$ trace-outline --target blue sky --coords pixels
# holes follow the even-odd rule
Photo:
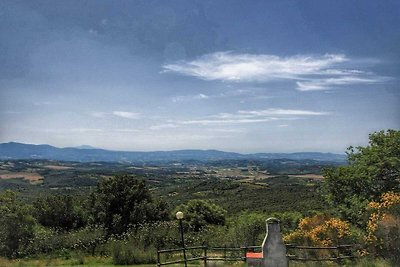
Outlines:
[[[0,142],[14,141],[38,144],[45,143],[61,147],[74,146],[85,144],[108,149],[125,150],[215,149],[240,152],[292,152],[299,151],[344,152],[349,145],[366,145],[370,132],[388,129],[400,129],[400,1],[221,1],[93,1],[12,1],[2,0],[0,6]]]

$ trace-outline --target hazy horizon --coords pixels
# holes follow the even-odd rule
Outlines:
[[[58,147],[73,147],[84,145],[111,150],[128,151],[145,151],[191,149],[212,149],[242,153],[273,152],[321,152],[344,153],[348,146],[367,145],[369,133],[389,129],[400,129],[400,32],[400,1],[394,1],[333,1],[163,1],[51,1],[5,0],[0,3],[0,143],[15,142],[52,145]]]
[[[42,143],[24,143],[12,141],[11,141],[0,143],[1,144],[14,143],[28,145],[33,145],[37,146],[44,145],[49,145],[58,148],[62,149],[65,148],[88,149],[96,149],[112,151],[121,152],[167,152],[183,150],[193,150],[214,151],[218,151],[231,153],[246,154],[267,153],[275,154],[284,153],[282,154],[301,153],[319,153],[334,154],[338,154],[345,155],[345,151],[341,152],[319,151],[288,151],[284,152],[266,151],[244,152],[233,151],[225,150],[211,149],[213,148],[203,149],[184,148],[182,149],[160,150],[119,150],[109,149],[101,147],[95,147],[88,145],[83,144],[83,145],[60,147],[54,145]]]

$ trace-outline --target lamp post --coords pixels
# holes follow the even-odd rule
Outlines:
[[[184,217],[184,216],[183,212],[179,211],[176,213],[176,217],[179,221],[181,237],[181,239],[183,250],[184,261],[185,267],[187,267],[187,265],[186,250],[184,242],[183,227],[182,221]]]

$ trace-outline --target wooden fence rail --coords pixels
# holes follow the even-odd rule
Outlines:
[[[186,262],[188,262],[200,260],[204,261],[204,266],[206,266],[208,261],[246,261],[246,253],[249,251],[253,251],[256,249],[260,250],[261,248],[260,246],[238,247],[209,247],[204,245],[202,246],[190,247],[170,249],[158,250],[157,253],[157,266],[161,266],[174,264],[179,263],[185,263],[185,259],[174,260],[163,262],[161,260],[161,255],[169,253],[171,254],[175,252],[189,252],[201,249],[202,251],[201,255],[191,257],[187,257]]]
[[[205,266],[207,266],[207,261],[246,261],[246,254],[249,252],[261,251],[261,246],[225,247],[208,247],[207,245],[197,246],[180,248],[157,250],[157,266],[172,265],[170,264],[185,263],[195,261],[203,261]],[[290,261],[331,261],[340,262],[346,259],[354,259],[353,251],[354,245],[344,245],[324,247],[298,246],[291,244],[287,244],[286,247],[288,252],[287,256]],[[304,257],[289,253],[296,251],[298,252],[303,250],[314,251],[329,251],[335,256],[323,257]],[[180,254],[179,259],[162,262],[161,257],[162,254],[170,254],[170,257],[177,258],[177,255],[172,255],[177,252],[189,252],[194,256],[182,259]],[[200,250],[202,252],[192,252]]]
[[[356,258],[353,251],[354,245],[348,245],[328,246],[324,247],[320,246],[319,247],[305,246],[299,246],[288,244],[286,246],[288,254],[287,255],[288,259],[294,261],[334,261],[339,263],[344,260],[348,259],[352,259]],[[326,251],[325,257],[317,254],[324,254],[320,252],[318,253],[313,253],[318,255],[312,257],[299,256],[295,254],[289,253],[294,251],[292,250],[303,251],[301,250],[316,251],[322,251],[320,250]]]

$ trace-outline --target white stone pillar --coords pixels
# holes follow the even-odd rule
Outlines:
[[[282,239],[282,236],[280,230],[280,223],[278,219],[274,218],[270,218],[266,220],[267,233],[262,245],[263,254],[264,262],[264,267],[288,267],[288,260],[286,254],[286,247]]]

